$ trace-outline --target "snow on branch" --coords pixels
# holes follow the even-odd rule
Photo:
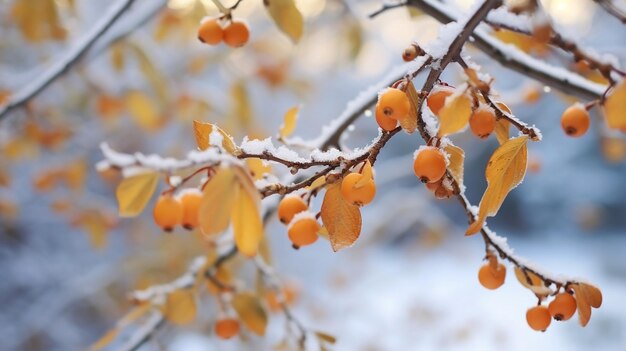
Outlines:
[[[34,81],[25,86],[20,90],[13,94],[6,104],[0,108],[0,121],[7,117],[10,112],[26,103],[40,93],[81,59],[85,54],[111,27],[131,6],[135,0],[117,0],[95,25],[78,40],[71,48],[40,74],[37,77]]]

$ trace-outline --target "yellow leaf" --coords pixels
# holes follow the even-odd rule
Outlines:
[[[579,283],[579,290],[583,293],[585,297],[588,302],[592,307],[597,308],[601,307],[603,298],[600,289],[590,284],[584,283]]]
[[[197,311],[195,299],[192,291],[188,289],[180,289],[172,292],[167,295],[164,311],[165,318],[171,323],[180,325],[189,324],[195,320]]]
[[[314,189],[318,188],[322,186],[326,183],[326,177],[324,176],[322,176],[318,178],[306,189]]]
[[[159,112],[156,107],[156,102],[144,93],[140,91],[133,90],[126,95],[125,102],[128,110],[135,123],[141,128],[149,131],[156,130],[163,125],[163,121],[159,114]]]
[[[125,63],[124,54],[124,45],[122,41],[112,44],[110,50],[110,56],[111,64],[117,72],[121,72],[124,68]]]
[[[539,296],[546,296],[550,294],[551,290],[546,286],[541,278],[532,272],[523,270],[516,266],[514,270],[515,271],[515,275],[519,282],[525,287],[529,289]]]
[[[140,214],[152,196],[156,188],[159,175],[157,172],[147,172],[124,178],[118,186],[116,192],[119,210],[119,215],[122,217],[133,217]]]
[[[216,129],[218,133],[222,136],[222,140],[221,144],[224,149],[228,152],[232,154],[237,154],[238,152],[237,147],[234,143],[231,136],[214,124],[202,122],[194,120],[194,133],[196,140],[197,145],[200,150],[206,150],[211,144],[212,146],[211,138],[214,128]]]
[[[498,211],[508,193],[515,187],[520,184],[524,177],[526,171],[527,157],[527,145],[528,137],[524,135],[509,140],[496,149],[490,159],[486,168],[485,174],[488,185],[482,198],[480,203],[478,217],[469,227],[466,232],[466,235],[471,235],[480,231],[487,216],[494,216]]]
[[[272,169],[270,165],[258,158],[250,158],[246,160],[246,164],[255,180],[263,179],[265,174],[270,173]]]
[[[244,256],[252,257],[256,255],[260,242],[263,237],[263,222],[260,215],[260,194],[256,191],[252,193],[239,184],[235,202],[231,214],[235,242],[238,249]]]
[[[315,332],[316,336],[321,340],[327,343],[331,344],[335,344],[336,342],[336,338],[333,336],[329,334],[322,332]]]
[[[439,120],[440,124],[439,126],[438,137],[441,137],[455,133],[465,128],[469,121],[470,116],[472,112],[472,102],[469,96],[463,94],[458,95],[453,95],[447,98],[445,103],[439,114]]]
[[[626,158],[626,140],[616,137],[603,137],[601,144],[603,154],[606,160],[612,163],[618,163],[623,162]]]
[[[119,333],[119,331],[116,327],[112,329],[108,330],[103,336],[91,345],[88,349],[88,351],[96,351],[100,350],[104,348],[108,345],[116,338]]]
[[[285,113],[284,117],[284,121],[280,128],[279,133],[280,138],[284,138],[288,137],[292,134],[295,129],[298,117],[299,107],[296,106],[291,108]]]
[[[404,131],[410,134],[414,132],[417,128],[417,112],[419,99],[420,97],[415,87],[411,81],[407,85],[406,91],[407,95],[408,95],[411,107],[408,116],[399,120],[400,125]]]
[[[207,236],[218,234],[227,229],[230,222],[231,215],[231,211],[237,197],[237,191],[238,189],[236,176],[233,170],[229,168],[219,168],[203,189],[203,196],[199,211],[199,221],[201,232]]]
[[[336,251],[350,246],[358,239],[361,229],[361,214],[358,206],[346,202],[341,194],[341,184],[338,182],[329,186],[326,192],[321,209],[321,217],[324,225],[328,232],[328,234],[333,250]]]
[[[606,120],[609,127],[615,129],[626,129],[626,79],[624,79],[616,85],[608,95],[603,105],[603,109]]]
[[[231,109],[230,113],[234,121],[238,121],[239,123],[238,127],[245,130],[250,129],[253,121],[253,112],[248,92],[244,80],[239,80],[233,84],[230,89]]]
[[[264,336],[268,320],[268,316],[259,299],[256,295],[250,292],[242,292],[235,295],[232,302],[232,305],[244,325],[254,333],[260,336]]]
[[[295,5],[294,0],[263,0],[264,4],[270,15],[280,30],[288,36],[295,42],[298,42],[302,35],[303,31],[303,17],[302,15]]]
[[[459,185],[463,184],[464,170],[464,150],[450,143],[444,147],[445,152],[448,154],[449,164],[448,168],[450,172],[455,180]]]
[[[495,134],[497,139],[500,144],[501,145],[505,143],[509,138],[509,136],[510,122],[503,118],[501,118],[496,121],[495,130]]]
[[[578,316],[579,316],[579,322],[581,326],[585,327],[588,323],[590,319],[591,315],[591,307],[587,295],[587,291],[579,284],[575,284],[571,286],[574,291],[576,299]]]

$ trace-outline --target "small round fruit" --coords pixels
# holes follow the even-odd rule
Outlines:
[[[224,36],[224,31],[221,26],[217,18],[213,18],[209,19],[203,20],[198,30],[198,39],[202,42],[211,45],[217,45],[223,40]]]
[[[240,328],[239,321],[235,319],[231,318],[225,318],[220,320],[216,321],[214,328],[215,334],[220,338],[225,339],[229,339],[237,335],[238,335]]]
[[[481,285],[487,289],[494,290],[498,288],[504,284],[506,275],[506,267],[502,264],[498,262],[497,267],[494,271],[489,263],[487,263],[480,268],[478,274],[478,278]]]
[[[565,110],[561,118],[561,125],[563,129],[566,134],[572,137],[579,137],[585,134],[589,127],[590,123],[590,119],[588,111],[581,104],[576,104],[571,106]]]
[[[551,317],[547,307],[545,306],[536,306],[527,310],[526,315],[527,322],[530,327],[534,330],[539,331],[545,331],[549,326],[551,322]]]
[[[549,304],[548,309],[550,314],[555,320],[560,321],[564,321],[568,320],[573,316],[576,311],[577,307],[576,299],[570,293],[565,292],[557,295],[556,296],[553,301]]]
[[[172,231],[176,225],[178,225],[182,222],[183,214],[183,210],[181,202],[171,195],[163,195],[158,198],[153,210],[153,215],[155,223],[165,231],[168,232]]]
[[[376,114],[389,118],[397,120],[404,118],[409,115],[411,106],[409,98],[405,92],[396,88],[388,88],[379,94],[376,110]]]
[[[413,166],[415,174],[423,183],[430,183],[439,181],[442,178],[446,171],[446,160],[442,151],[434,147],[423,147],[416,153]]]
[[[410,45],[410,46],[406,48],[403,52],[402,57],[405,62],[408,62],[413,60],[417,57],[419,53],[418,48],[414,45]]]
[[[473,134],[482,139],[486,138],[494,131],[496,124],[496,117],[492,108],[486,107],[481,106],[473,112],[469,120],[469,125],[471,130]]]
[[[446,98],[454,93],[454,89],[447,87],[438,87],[431,92],[428,96],[427,101],[427,105],[431,111],[434,115],[438,115],[440,111],[443,107],[445,103]]]
[[[389,117],[385,116],[385,114],[381,111],[379,111],[380,107],[378,104],[376,107],[376,111],[375,118],[380,128],[386,131],[390,131],[396,128],[398,123],[398,121]]]
[[[368,205],[374,199],[376,192],[376,186],[373,180],[368,181],[364,184],[358,187],[355,185],[362,179],[363,175],[359,173],[350,173],[344,177],[341,186],[341,192],[343,197],[346,201],[358,206]]]
[[[304,217],[300,218],[296,218],[290,225],[288,229],[288,236],[292,243],[294,248],[298,248],[309,245],[313,244],[318,238],[318,234],[317,234],[321,227],[315,218],[311,217]]]
[[[180,196],[180,200],[182,204],[183,213],[182,220],[182,224],[184,228],[188,230],[192,230],[198,226],[199,222],[199,211],[200,205],[202,201],[202,192],[198,189],[188,189]]]
[[[233,22],[224,29],[224,41],[228,46],[235,47],[240,47],[247,43],[250,34],[248,27],[244,22],[238,21],[231,21]]]
[[[290,223],[293,218],[296,214],[307,210],[308,206],[306,202],[300,196],[296,195],[289,194],[284,197],[280,202],[277,210],[279,219],[282,223],[286,224]]]

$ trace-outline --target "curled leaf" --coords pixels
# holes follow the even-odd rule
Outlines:
[[[463,184],[464,170],[464,153],[463,149],[450,143],[444,147],[444,151],[448,154],[448,158],[449,162],[448,168],[454,179],[459,185]]]
[[[485,174],[488,185],[481,200],[479,208],[478,217],[469,227],[466,232],[466,235],[471,235],[477,233],[482,227],[487,216],[494,216],[498,211],[508,193],[514,188],[522,182],[526,171],[527,157],[527,136],[521,136],[509,140],[496,149],[490,159],[486,168]]]
[[[578,316],[579,316],[579,322],[581,326],[585,327],[588,323],[590,319],[591,315],[591,307],[587,295],[587,291],[579,284],[575,284],[571,287],[574,291],[576,299]]]
[[[321,217],[324,225],[328,232],[328,234],[333,250],[336,251],[350,246],[358,239],[361,229],[361,214],[358,206],[352,204],[345,201],[341,193],[341,184],[338,182],[329,186],[326,191],[321,209]]]
[[[399,120],[400,125],[404,131],[410,134],[414,132],[417,128],[417,114],[418,104],[420,96],[412,82],[410,81],[406,88],[406,93],[409,98],[410,106],[409,115]]]

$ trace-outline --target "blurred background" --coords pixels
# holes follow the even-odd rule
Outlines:
[[[425,45],[435,39],[440,24],[427,16],[401,7],[369,20],[368,15],[382,5],[379,1],[299,0],[295,1],[305,20],[304,36],[296,46],[273,25],[260,0],[243,0],[233,16],[249,21],[252,41],[240,49],[202,45],[196,38],[198,23],[205,16],[219,13],[209,0],[137,0],[124,16],[93,46],[78,64],[23,108],[12,112],[0,126],[0,350],[83,350],[105,333],[130,308],[127,292],[180,277],[194,257],[203,253],[195,234],[181,230],[167,235],[152,223],[150,209],[136,219],[118,219],[114,192],[119,178],[114,173],[96,172],[94,166],[102,157],[99,146],[102,141],[121,151],[181,157],[195,147],[191,122],[196,119],[217,124],[240,141],[244,135],[261,138],[276,135],[284,113],[292,106],[301,106],[296,135],[309,140],[343,111],[349,101],[402,63],[401,53],[413,40]],[[588,280],[602,288],[605,301],[584,330],[574,321],[553,324],[546,333],[536,333],[526,326],[525,312],[537,299],[516,282],[510,269],[506,284],[496,292],[484,290],[475,278],[485,251],[480,237],[463,237],[467,219],[455,200],[435,200],[412,175],[412,152],[422,143],[418,136],[400,135],[384,149],[376,166],[379,189],[376,201],[364,209],[364,229],[355,246],[334,254],[325,240],[298,251],[292,249],[283,226],[273,220],[267,228],[279,276],[298,290],[294,311],[305,326],[337,336],[336,350],[604,350],[626,350],[626,262],[622,255],[626,247],[626,139],[605,133],[601,119],[594,119],[590,133],[579,139],[566,138],[559,125],[560,114],[574,99],[501,67],[470,47],[466,52],[495,78],[495,89],[518,117],[542,129],[544,140],[529,146],[529,171],[523,184],[511,193],[489,227],[508,238],[515,251],[546,270]],[[40,76],[42,71],[81,40],[115,2],[88,0],[1,0],[0,5],[0,103]],[[557,28],[580,45],[624,63],[626,28],[590,0],[544,0],[543,4]],[[211,334],[216,309],[209,300],[201,305],[199,322],[189,327],[165,327],[140,350],[200,351],[205,350],[272,350],[284,333],[282,315],[272,314],[267,338],[248,336],[247,340],[218,341]],[[484,167],[497,142],[493,137],[483,142],[464,132],[453,139],[466,150],[465,180],[468,198],[477,205],[485,188]],[[493,34],[527,52],[601,82],[602,78],[580,65],[572,65],[569,55],[535,46],[513,33]],[[346,147],[364,146],[378,133],[375,121],[367,114],[349,130]],[[459,81],[461,71],[450,67],[444,79],[453,85]],[[473,0],[449,1],[460,12],[472,6]]]

